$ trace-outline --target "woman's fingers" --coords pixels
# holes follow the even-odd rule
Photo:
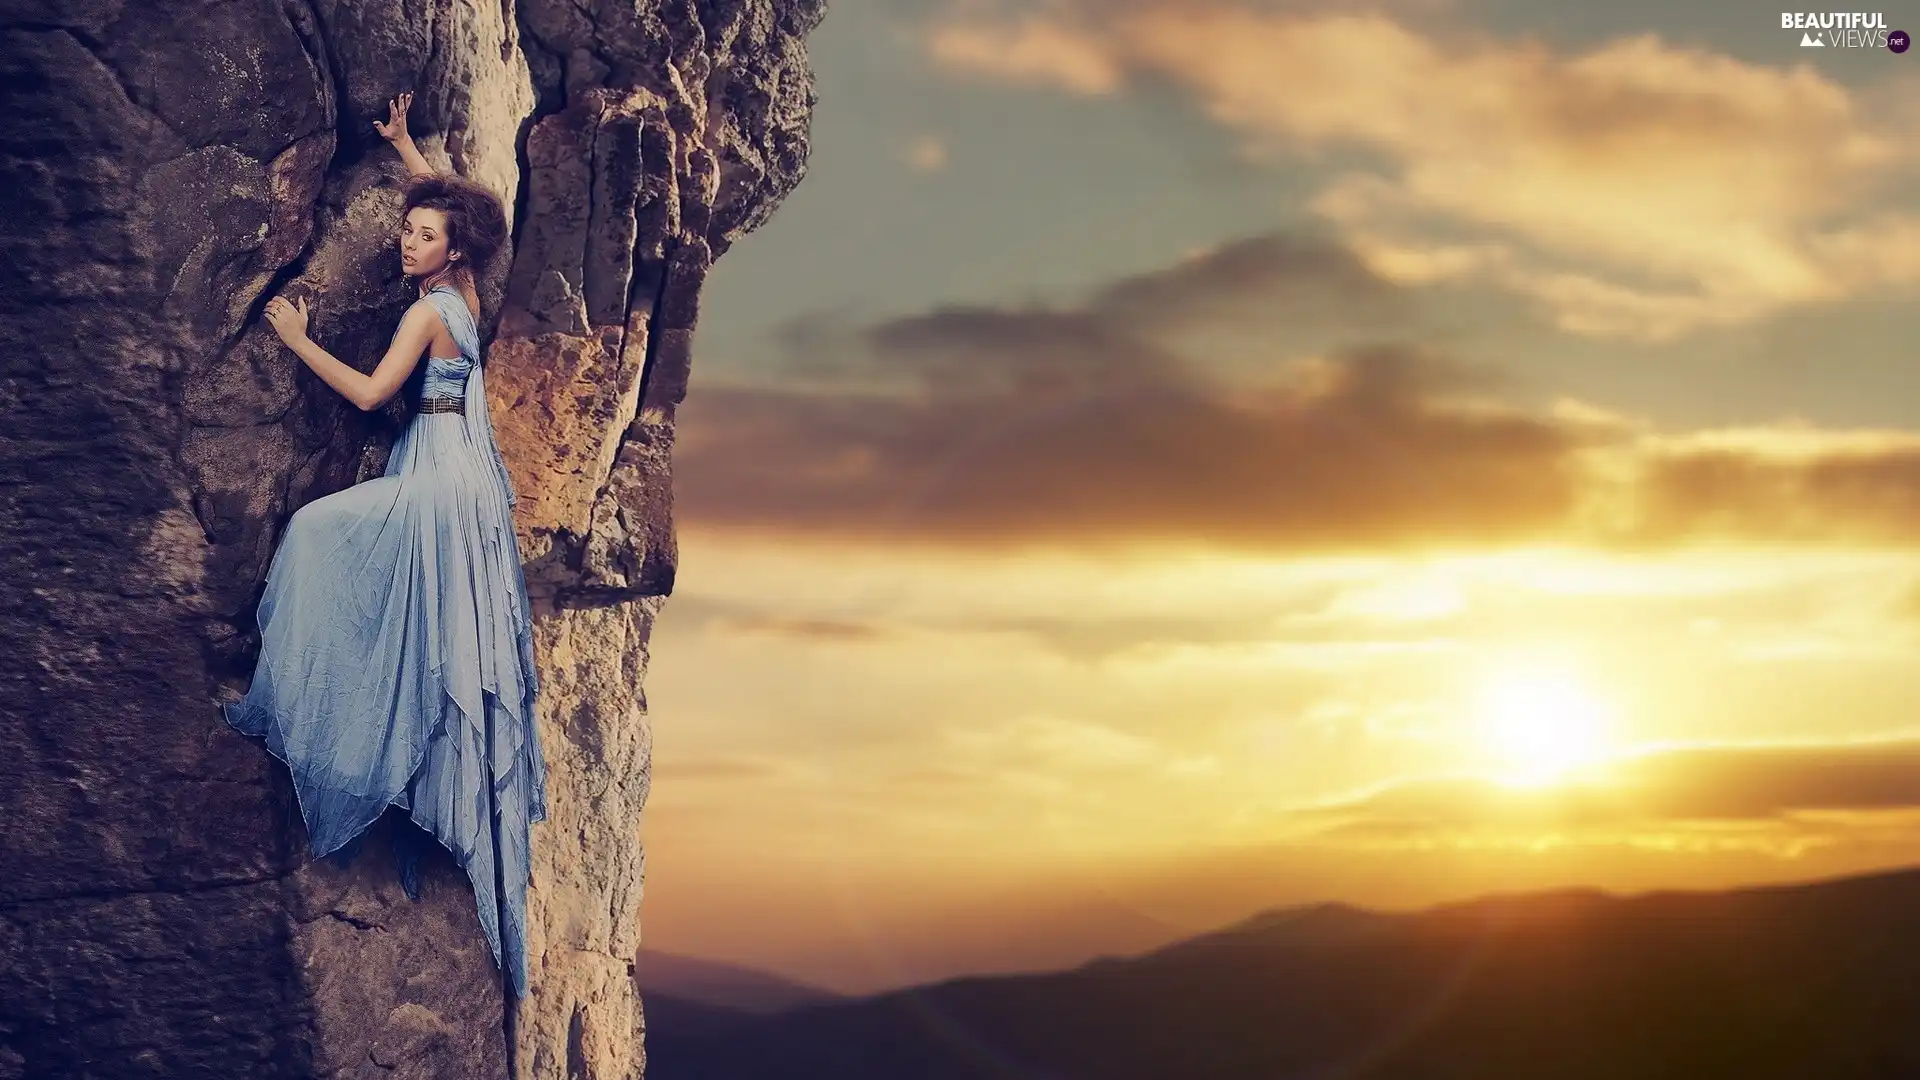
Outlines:
[[[389,100],[389,115],[385,125],[377,119],[373,121],[373,125],[382,136],[389,139],[396,138],[405,131],[406,114],[410,107],[412,92],[405,92]]]

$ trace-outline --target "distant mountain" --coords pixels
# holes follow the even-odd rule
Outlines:
[[[764,1015],[693,1001],[659,992],[643,990],[641,994],[646,1044],[650,1049],[662,1040],[676,1041],[709,1037],[736,1029]],[[663,1075],[657,1071],[651,1075]]]
[[[643,994],[643,1009],[656,995],[689,1005],[701,1005],[754,1014],[773,1013],[803,1005],[842,1000],[841,994],[742,966],[679,955],[642,948],[636,958],[636,981]]]
[[[1441,1080],[1920,1080],[1920,869],[1800,885],[1618,897],[1590,889],[1499,896],[1396,915],[1331,904],[1273,912],[1133,959],[1105,958],[1062,973],[960,978],[870,997],[801,1006],[706,1034],[649,1030],[649,1075],[669,1080]]]
[[[1400,924],[1404,917],[1376,912],[1336,902],[1259,913],[1221,930],[1158,949],[1150,955],[1165,956],[1184,950],[1208,947],[1208,943],[1220,939],[1237,942],[1250,934],[1271,945],[1283,944],[1314,945],[1348,941],[1387,930]]]

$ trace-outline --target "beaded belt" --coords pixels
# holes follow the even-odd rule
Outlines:
[[[450,397],[426,397],[421,400],[420,412],[444,412],[464,414],[464,404],[463,399]]]

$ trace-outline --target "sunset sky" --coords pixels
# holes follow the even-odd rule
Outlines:
[[[655,630],[647,689],[655,737],[643,923],[646,945],[863,991],[962,973],[1050,968],[1150,947],[1268,908],[1334,899],[1394,911],[1501,890],[1587,885],[1620,892],[1815,879],[1920,861],[1920,372],[1912,337],[1920,280],[1920,51],[1804,46],[1773,7],[1420,1],[1372,7],[1182,0],[975,3],[838,0],[810,41],[820,89],[809,175],[772,221],[724,256],[709,281],[675,456],[680,576]],[[1920,32],[1919,8],[1884,12],[1888,27]]]

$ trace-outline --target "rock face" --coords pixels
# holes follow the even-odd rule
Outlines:
[[[632,980],[644,868],[636,827],[648,791],[650,738],[642,690],[649,630],[674,577],[670,456],[675,406],[685,396],[699,289],[711,261],[767,217],[804,174],[813,90],[804,37],[824,14],[820,0],[397,0],[7,0],[0,10],[0,360],[0,710],[0,1077],[441,1077],[638,1078],[644,1069],[641,1009]],[[508,1010],[462,875],[444,854],[426,867],[422,902],[400,893],[381,823],[350,864],[310,863],[286,768],[224,724],[214,703],[244,690],[255,657],[254,605],[282,525],[302,503],[379,472],[402,413],[359,413],[305,369],[258,314],[273,294],[311,296],[311,335],[339,358],[370,371],[411,297],[394,250],[403,168],[371,123],[411,89],[413,138],[435,165],[487,184],[509,204],[514,250],[482,290],[493,416],[519,494],[519,537],[536,606],[552,816],[535,830],[532,997]]]

